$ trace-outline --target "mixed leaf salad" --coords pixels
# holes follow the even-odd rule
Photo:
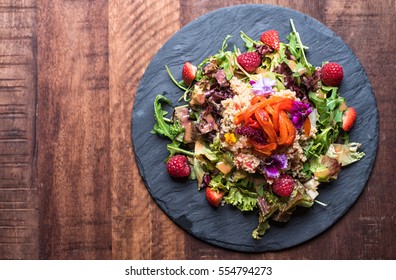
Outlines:
[[[316,203],[326,207],[325,203],[317,200],[319,183],[336,179],[342,167],[357,161],[365,155],[359,151],[360,143],[349,142],[348,133],[352,128],[356,118],[356,112],[339,93],[338,87],[342,82],[344,74],[342,66],[335,62],[325,62],[318,68],[309,63],[306,54],[308,48],[303,43],[291,19],[291,30],[286,43],[280,42],[277,30],[265,30],[258,41],[243,32],[239,34],[246,48],[242,51],[236,47],[229,48],[228,42],[231,36],[225,38],[218,52],[195,65],[190,62],[184,62],[180,81],[166,68],[171,79],[182,92],[179,106],[173,107],[172,113],[168,110],[172,104],[168,98],[161,94],[157,95],[154,101],[155,126],[152,132],[170,140],[167,146],[169,157],[165,160],[168,173],[175,178],[187,178],[197,181],[198,190],[204,190],[211,208],[229,203],[242,211],[258,211],[258,226],[252,232],[252,237],[259,240],[270,226],[269,220],[284,222],[289,220],[296,207],[311,207]]]

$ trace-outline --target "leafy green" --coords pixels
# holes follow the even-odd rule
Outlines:
[[[234,62],[236,58],[236,56],[235,52],[230,51],[226,51],[227,45],[228,47],[227,41],[228,39],[233,37],[231,35],[227,35],[223,42],[222,47],[219,52],[219,53],[212,57],[217,61],[217,65],[224,70],[226,77],[227,80],[230,80],[234,75],[235,64]]]
[[[259,212],[259,216],[257,228],[253,230],[252,235],[253,239],[261,239],[261,237],[265,234],[266,230],[270,228],[269,223],[269,219],[279,208],[280,204],[278,203],[278,199],[275,195],[270,192],[266,191],[262,197],[261,195],[258,199],[258,203],[260,211]]]
[[[154,101],[154,114],[156,121],[156,122],[152,131],[152,133],[155,133],[160,135],[165,136],[172,140],[179,135],[179,134],[184,132],[184,128],[178,123],[174,123],[165,117],[168,113],[167,111],[163,110],[161,102],[165,102],[169,105],[171,104],[170,100],[163,96],[164,95],[158,94],[160,95],[157,95]],[[168,124],[169,121],[172,124]]]
[[[227,196],[224,197],[225,202],[234,206],[238,207],[239,210],[244,211],[251,211],[256,207],[257,203],[257,197],[258,197],[257,193],[251,192],[238,187],[234,187],[232,188],[231,188]]]
[[[320,157],[311,159],[310,162],[310,168],[315,178],[320,182],[327,182],[331,179],[336,179],[338,175],[341,170],[341,165],[336,159],[331,157],[327,155],[321,155]]]
[[[176,154],[184,154],[187,156],[195,157],[194,156],[196,155],[192,152],[187,150],[180,147],[181,145],[181,143],[175,140],[173,140],[169,145],[168,143],[167,148],[170,153],[169,157],[168,158]]]
[[[299,34],[296,30],[294,23],[292,19],[290,19],[291,27],[292,27],[292,31],[287,38],[289,42],[288,47],[291,53],[296,59],[300,64],[298,67],[298,69],[304,68],[311,74],[315,71],[315,67],[311,64],[308,61],[306,57],[304,49],[308,49],[308,47],[304,46],[302,42]]]
[[[310,92],[308,98],[314,103],[319,115],[317,122],[317,131],[316,137],[309,142],[308,146],[305,150],[305,154],[308,158],[317,157],[326,153],[330,145],[336,141],[339,138],[341,131],[343,111],[340,109],[345,102],[345,99],[339,96],[337,87],[330,87],[322,86],[321,90],[317,92]]]
[[[183,80],[179,81],[180,82],[176,81],[176,80],[172,74],[168,66],[166,65],[165,67],[167,72],[169,76],[176,86],[177,86],[184,91],[186,91],[188,88],[185,84]]]
[[[193,159],[193,168],[197,181],[198,185],[198,189],[200,189],[202,185],[204,176],[205,174],[205,170],[204,170],[202,165],[201,165],[199,160],[195,157]]]
[[[220,174],[211,179],[210,185],[213,189],[226,192],[226,194],[224,197],[224,201],[228,204],[235,206],[242,211],[251,211],[255,209],[257,205],[257,201],[258,195],[256,191],[255,184],[248,178],[243,178],[235,177],[235,179],[229,176],[225,176],[222,174]]]
[[[359,149],[360,145],[359,143],[352,142],[354,143],[343,144],[339,144],[335,143],[330,145],[326,155],[335,159],[343,166],[345,166],[357,161],[358,161],[366,154],[363,152],[358,152],[358,147]]]
[[[241,30],[240,35],[241,39],[244,41],[247,52],[251,52],[256,50],[255,46],[263,43],[256,41],[252,39],[242,31]]]

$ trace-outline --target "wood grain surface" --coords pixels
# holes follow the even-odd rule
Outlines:
[[[94,0],[0,0],[0,259],[396,259],[396,253],[396,197],[394,176],[395,160],[396,99],[394,94],[396,50],[396,0],[343,0],[323,1],[307,0],[229,1],[207,0]],[[364,66],[374,89],[380,118],[379,148],[373,171],[364,191],[350,211],[334,226],[313,240],[287,250],[257,254],[238,253],[211,246],[189,235],[171,221],[152,200],[141,179],[134,158],[131,140],[131,117],[134,98],[140,80],[151,59],[165,42],[182,27],[199,16],[218,8],[245,3],[275,4],[295,9],[315,18],[337,33],[351,48]]]

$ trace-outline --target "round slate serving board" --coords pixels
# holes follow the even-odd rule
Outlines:
[[[320,234],[339,220],[354,203],[363,190],[368,179],[375,159],[378,141],[378,118],[376,104],[370,83],[360,62],[341,38],[315,19],[293,10],[277,6],[261,5],[242,5],[220,9],[202,16],[185,26],[165,43],[150,63],[139,85],[134,104],[132,118],[132,140],[139,171],[152,197],[164,212],[178,225],[197,238],[214,245],[233,250],[249,252],[261,252],[279,250],[300,244]],[[220,49],[223,39],[229,34],[233,36],[228,42],[229,48],[235,45],[243,51],[245,49],[239,35],[241,30],[253,38],[259,38],[263,31],[270,29],[278,30],[281,41],[286,42],[286,37],[291,31],[289,19],[293,19],[304,44],[311,48],[307,51],[308,59],[314,66],[321,66],[323,61],[334,61],[343,65],[345,77],[340,88],[341,95],[346,98],[349,106],[355,107],[358,117],[350,136],[351,141],[363,143],[361,150],[366,153],[365,157],[360,161],[343,169],[336,181],[320,186],[318,200],[327,203],[327,208],[317,204],[308,209],[298,209],[289,222],[284,224],[274,223],[261,240],[253,240],[251,233],[258,223],[257,212],[243,213],[230,206],[214,208],[207,203],[204,191],[198,192],[196,181],[174,181],[167,173],[164,160],[169,156],[166,146],[170,141],[150,133],[154,125],[153,102],[157,94],[162,94],[171,100],[173,106],[182,105],[177,102],[182,93],[171,81],[165,69],[167,64],[177,80],[181,80],[181,69],[184,62],[188,61],[197,64]]]

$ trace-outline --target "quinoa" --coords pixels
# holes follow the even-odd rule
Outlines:
[[[305,135],[304,138],[302,137],[297,133],[294,141],[292,145],[287,148],[286,153],[289,163],[289,168],[292,173],[294,177],[298,177],[299,172],[302,170],[304,164],[307,160],[306,156],[304,155],[304,151],[302,146],[300,145],[305,142]]]
[[[260,164],[260,159],[250,153],[240,153],[235,156],[234,161],[235,166],[239,169],[241,169],[249,173],[255,173],[255,171]]]
[[[230,81],[230,87],[233,93],[235,94],[233,98],[226,99],[221,102],[222,106],[224,109],[222,113],[221,133],[224,134],[228,132],[234,132],[237,126],[232,122],[237,114],[243,111],[250,106],[250,101],[254,95],[253,90],[234,76]]]

